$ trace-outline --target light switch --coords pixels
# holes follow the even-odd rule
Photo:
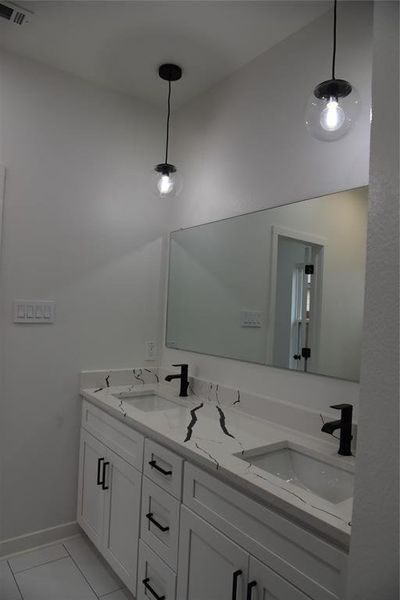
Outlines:
[[[17,304],[16,315],[17,318],[20,319],[24,319],[25,317],[25,312],[26,306],[23,302],[22,304]]]
[[[14,323],[25,323],[34,324],[53,323],[55,319],[55,301],[30,301],[16,300],[14,303]]]

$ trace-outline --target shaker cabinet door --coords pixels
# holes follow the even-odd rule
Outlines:
[[[303,593],[268,567],[253,557],[251,555],[250,560],[248,587],[246,593],[246,600],[310,600],[309,596]]]
[[[105,478],[105,487],[108,488],[105,502],[104,523],[104,533],[103,554],[111,566],[132,593],[136,594],[137,565],[138,553],[139,527],[142,474],[113,452],[108,450],[108,465]]]
[[[237,545],[202,519],[182,505],[181,518],[177,594],[177,600],[243,600],[247,581],[248,560],[249,555]]]
[[[78,507],[77,516],[79,524],[97,548],[101,551],[102,547],[105,498],[105,491],[101,482],[104,473],[108,450],[103,444],[82,428],[81,433],[79,468],[78,501]]]

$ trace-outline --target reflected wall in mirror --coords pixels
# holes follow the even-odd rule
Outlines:
[[[368,190],[364,187],[252,213],[173,232],[170,237],[170,254],[166,346],[178,349],[357,381],[359,376],[365,274]]]

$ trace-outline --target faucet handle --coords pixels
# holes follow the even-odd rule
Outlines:
[[[352,422],[353,406],[353,405],[346,403],[341,403],[343,404],[331,405],[330,408],[340,410],[341,412],[341,420],[345,420],[351,422]]]
[[[188,364],[186,363],[181,363],[179,364],[174,364],[171,366],[175,367],[179,367],[183,370],[188,370]]]

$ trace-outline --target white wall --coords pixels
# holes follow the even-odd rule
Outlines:
[[[3,465],[2,500],[0,540],[75,520],[75,514],[80,403],[78,396],[78,376],[82,369],[125,367],[144,364],[144,340],[158,339],[160,323],[160,281],[162,234],[168,223],[168,206],[150,196],[149,185],[152,165],[157,163],[162,149],[160,139],[161,115],[130,98],[110,92],[34,62],[5,54],[0,54],[0,160],[7,168],[2,266],[2,283],[4,291],[4,385],[1,395],[0,418]],[[57,301],[56,324],[49,326],[17,326],[12,323],[12,303],[14,299],[48,299]]]
[[[341,2],[337,70],[338,76],[348,79],[358,88],[363,104],[361,117],[354,131],[336,143],[324,143],[311,138],[304,125],[304,105],[315,85],[329,76],[332,15],[327,14],[274,47],[179,111],[176,116],[177,134],[181,142],[176,161],[184,174],[185,186],[182,196],[175,203],[175,228],[189,226],[242,213],[361,186],[368,184],[372,6],[369,2]],[[164,366],[180,360],[187,360],[198,368],[198,376],[234,386],[240,386],[255,393],[261,393],[319,408],[340,400],[357,403],[359,388],[357,384],[273,369],[225,359],[218,359],[164,348],[162,360]]]
[[[400,597],[399,580],[399,320],[399,60],[399,4],[392,1],[379,1],[375,3],[374,26],[374,55],[372,89],[373,105],[370,176],[370,200],[364,334],[361,379],[360,409],[352,536],[351,541],[347,600],[396,600]]]

